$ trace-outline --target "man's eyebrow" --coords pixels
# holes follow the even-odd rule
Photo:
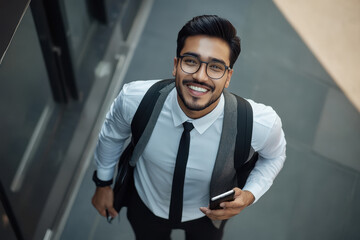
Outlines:
[[[183,54],[183,55],[192,56],[196,57],[200,59],[201,56],[199,54],[192,52],[186,52],[184,53]],[[225,65],[226,65],[225,61],[222,60],[217,58],[211,58],[210,56],[210,61],[213,61],[223,63]]]
[[[219,62],[225,65],[226,65],[225,61],[224,61],[220,59],[215,58],[211,58],[211,61]]]
[[[182,55],[191,56],[193,56],[199,58],[200,58],[200,55],[196,53],[192,52],[186,52]]]

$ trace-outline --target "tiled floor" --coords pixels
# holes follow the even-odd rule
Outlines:
[[[302,38],[312,50],[324,67],[349,98],[356,108],[360,111],[360,81],[358,81],[360,74],[358,67],[360,60],[360,46],[356,43],[360,41],[360,1],[352,1],[340,2],[336,0],[307,0],[301,1],[273,0],[294,28],[300,34]]]
[[[288,143],[286,164],[271,189],[257,203],[229,221],[226,227],[224,239],[271,239],[275,240],[288,239],[360,239],[360,204],[360,118],[359,112],[352,106],[289,24],[271,1],[232,0],[222,1],[179,1],[155,0],[146,26],[125,79],[125,82],[141,79],[170,78],[176,45],[176,34],[180,27],[193,16],[206,13],[217,14],[227,18],[235,24],[242,39],[242,53],[236,65],[231,84],[231,91],[248,98],[271,105],[281,116]],[[110,225],[98,215],[91,205],[90,200],[95,188],[90,178],[94,167],[93,163],[86,174],[62,235],[62,239],[135,239],[123,211],[120,222],[115,221]],[[172,239],[184,239],[182,231],[175,231]]]

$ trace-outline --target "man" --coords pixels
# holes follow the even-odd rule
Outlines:
[[[185,229],[186,239],[221,239],[226,220],[240,213],[243,209],[259,199],[269,188],[285,162],[285,148],[286,144],[280,118],[271,108],[248,99],[253,111],[253,127],[251,147],[260,156],[243,189],[235,187],[235,197],[233,201],[221,203],[221,209],[211,211],[208,207],[210,196],[209,191],[216,160],[223,126],[225,101],[223,90],[228,87],[234,70],[232,68],[240,52],[240,42],[235,29],[229,21],[214,15],[205,15],[191,19],[179,32],[177,42],[177,55],[174,59],[173,74],[176,86],[167,97],[145,149],[136,164],[134,172],[135,192],[134,190],[129,204],[127,215],[137,239],[170,239],[171,229]],[[145,93],[156,81],[134,81],[125,85],[111,107],[101,131],[95,157],[98,168],[95,177],[104,184],[96,188],[92,203],[102,216],[106,216],[106,210],[114,218],[117,214],[113,207],[113,192],[110,186],[114,174],[114,170],[125,141],[131,134],[131,121]],[[172,204],[178,188],[172,189],[174,181],[173,176],[177,166],[177,157],[180,139],[185,127],[184,122],[190,122],[194,128],[190,132],[190,144],[187,160],[181,204]],[[181,208],[180,219],[176,222],[172,213],[177,208]],[[220,226],[212,224],[217,220],[224,220]]]

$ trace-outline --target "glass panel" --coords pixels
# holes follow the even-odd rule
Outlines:
[[[35,185],[30,189],[22,189],[21,186],[24,178],[28,184],[28,177],[26,169],[31,168],[33,152],[32,150],[36,149],[37,139],[41,137],[41,133],[46,124],[47,106],[52,102],[48,79],[35,27],[30,9],[29,8],[26,12],[12,41],[0,67],[0,107],[2,115],[0,119],[1,144],[0,145],[0,176],[8,197],[13,207],[16,217],[23,232],[25,239],[31,239],[34,230],[42,207],[37,204],[38,200],[29,197],[30,192],[35,192],[40,190]],[[41,172],[36,176],[41,178]],[[14,187],[13,191],[9,190]]]
[[[78,64],[81,59],[82,54],[81,54],[86,46],[87,38],[90,30],[91,24],[91,19],[88,13],[87,9],[86,0],[63,0],[62,5],[63,18],[68,35],[68,39],[74,64]]]

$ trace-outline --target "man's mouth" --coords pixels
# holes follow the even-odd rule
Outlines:
[[[210,91],[214,91],[214,87],[213,86],[209,86],[208,84],[200,82],[196,82],[189,80],[185,80],[184,79],[183,84],[188,87],[189,91],[194,95],[199,96],[203,95]]]
[[[195,91],[203,93],[207,92],[208,90],[204,88],[192,85],[188,85],[189,88]]]

